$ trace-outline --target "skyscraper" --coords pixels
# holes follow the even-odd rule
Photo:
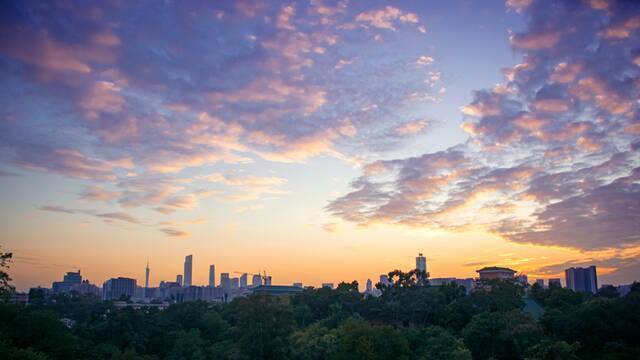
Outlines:
[[[215,287],[215,265],[213,264],[210,265],[209,276],[209,287]]]
[[[254,274],[252,278],[252,287],[256,287],[261,285],[262,283],[262,279],[260,275],[258,274]]]
[[[177,275],[176,276],[176,284],[177,282],[179,286],[182,286],[183,284],[183,275],[179,274]]]
[[[248,275],[247,273],[243,273],[239,279],[239,284],[240,288],[247,288],[248,279]]]
[[[366,286],[366,291],[367,293],[371,293],[373,289],[372,279],[371,281],[371,279],[367,279]]]
[[[148,297],[149,279],[150,273],[149,262],[147,259],[147,265],[145,271],[145,283],[144,294],[144,298],[146,298]]]
[[[415,258],[416,264],[416,269],[423,272],[427,272],[426,262],[426,258],[424,257],[422,253],[419,253],[419,256]]]
[[[590,292],[595,294],[598,288],[597,279],[596,266],[590,266],[587,268],[575,268],[573,267],[565,270],[566,282],[566,287],[574,291],[579,292]]]
[[[185,257],[184,266],[184,272],[183,285],[184,287],[188,287],[192,285],[192,259],[193,259],[192,255],[189,255]]]
[[[230,282],[229,273],[221,273],[220,276],[220,284],[223,289],[229,289],[230,287]]]

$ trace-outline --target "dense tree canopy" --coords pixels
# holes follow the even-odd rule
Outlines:
[[[366,297],[359,293],[357,283],[342,283],[335,289],[306,289],[299,295],[288,297],[254,295],[227,303],[190,302],[173,304],[167,310],[118,308],[93,296],[68,294],[46,297],[41,290],[33,289],[29,306],[4,303],[0,307],[0,354],[11,359],[230,359],[301,359],[305,360],[376,359],[541,359],[640,359],[637,336],[640,332],[640,286],[635,284],[625,297],[616,296],[609,289],[593,296],[555,287],[544,289],[534,286],[528,294],[546,310],[539,322],[523,309],[523,288],[513,281],[493,281],[484,283],[468,295],[457,285],[431,286],[413,273],[394,272],[392,286],[381,288],[381,297]],[[61,322],[62,317],[75,321],[71,329]]]

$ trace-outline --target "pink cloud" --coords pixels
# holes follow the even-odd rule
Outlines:
[[[418,23],[419,17],[414,13],[405,12],[393,6],[388,6],[383,9],[364,12],[357,15],[355,19],[358,22],[364,22],[374,27],[396,31],[395,25],[398,20],[401,23]]]

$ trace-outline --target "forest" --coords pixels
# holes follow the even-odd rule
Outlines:
[[[393,286],[381,287],[381,297],[366,297],[359,292],[357,282],[339,284],[336,289],[307,287],[300,295],[278,297],[258,295],[235,299],[228,303],[187,302],[173,304],[165,310],[124,308],[119,310],[110,303],[93,296],[70,294],[46,297],[41,290],[32,289],[28,306],[3,302],[0,306],[0,354],[9,359],[199,359],[546,359],[640,359],[640,284],[636,283],[625,297],[620,297],[614,288],[604,288],[596,295],[578,293],[559,287],[543,288],[533,284],[526,296],[542,306],[544,313],[536,319],[525,307],[525,288],[513,281],[489,281],[483,283],[468,295],[458,285],[432,286],[417,271],[389,273]],[[60,319],[73,319],[72,327],[66,325]]]

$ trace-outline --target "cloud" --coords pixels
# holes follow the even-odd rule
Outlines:
[[[327,223],[322,225],[322,229],[329,233],[334,233],[338,231],[338,224],[336,223]]]
[[[63,207],[47,205],[48,206],[44,206],[40,207],[40,210],[53,212],[57,212],[71,214],[75,213],[75,211],[70,209],[63,208]]]
[[[409,122],[403,124],[395,129],[395,132],[400,135],[414,135],[421,132],[428,124],[428,122],[424,120],[418,120]]]
[[[393,6],[386,6],[384,9],[367,11],[368,12],[363,12],[357,15],[355,19],[358,22],[364,22],[374,27],[396,31],[395,27],[397,23],[419,23],[419,18],[415,13],[405,12]]]
[[[30,4],[3,3],[1,33],[6,40],[0,46],[0,54],[7,64],[0,71],[3,84],[0,161],[10,166],[90,181],[80,198],[116,204],[125,209],[144,207],[166,214],[193,209],[205,195],[196,183],[170,184],[174,180],[222,163],[234,170],[253,162],[304,163],[315,157],[330,156],[357,165],[365,158],[396,149],[407,140],[393,131],[403,124],[414,121],[423,99],[438,100],[439,71],[435,67],[429,75],[415,65],[430,62],[428,44],[417,40],[426,29],[416,14],[398,6],[349,8],[346,1],[326,2],[315,0],[310,2],[260,3],[247,1],[178,4],[152,3],[141,6],[137,11],[154,14],[132,24],[119,7],[104,3],[78,9],[57,2],[41,7]],[[225,198],[239,200],[286,194],[286,190],[275,187],[249,191],[235,190]],[[387,38],[384,48],[376,45],[372,32],[391,26],[403,39]],[[405,41],[415,39],[418,45],[406,50]],[[158,33],[157,28],[173,28],[172,32]]]
[[[469,141],[446,150],[409,158],[373,162],[364,166],[362,175],[352,182],[350,192],[330,202],[325,209],[336,217],[365,226],[382,222],[409,226],[458,230],[482,228],[512,241],[547,246],[559,246],[589,251],[635,246],[640,240],[640,220],[636,215],[640,201],[638,178],[640,159],[634,128],[639,111],[637,79],[640,74],[635,61],[635,44],[640,33],[635,30],[635,15],[639,9],[637,5],[621,2],[608,3],[606,7],[597,2],[569,5],[563,2],[537,2],[509,1],[508,6],[524,15],[528,22],[524,30],[511,36],[512,47],[522,55],[523,62],[504,71],[504,82],[490,89],[476,91],[472,101],[460,109],[464,120],[461,127],[469,135]],[[603,36],[613,26],[632,30],[618,36]]]
[[[102,186],[93,185],[85,188],[83,192],[79,194],[79,198],[83,200],[98,201],[109,201],[114,199],[120,196],[121,192],[111,192],[104,189]]]
[[[267,177],[250,175],[230,174],[226,175],[219,173],[208,174],[199,178],[209,182],[223,184],[229,186],[233,192],[225,196],[226,200],[237,201],[244,201],[253,200],[268,195],[274,196],[287,194],[288,192],[279,188],[281,186],[286,184],[287,180],[283,178],[271,176]]]
[[[187,231],[185,231],[172,228],[162,228],[158,230],[160,231],[171,237],[176,237],[181,238],[190,237],[191,235],[192,234]]]
[[[47,205],[39,208],[41,210],[46,211],[63,213],[70,214],[81,214],[88,215],[102,219],[106,222],[115,222],[113,221],[125,222],[139,225],[143,222],[131,215],[127,213],[123,212],[102,212],[91,209],[72,209],[56,206]]]

